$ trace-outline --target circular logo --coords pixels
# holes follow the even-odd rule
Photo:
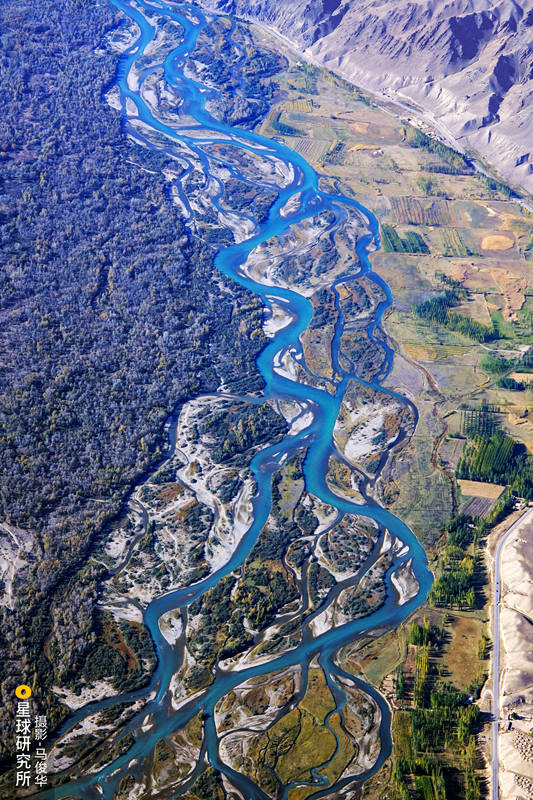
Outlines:
[[[19,685],[15,690],[15,694],[17,698],[23,700],[27,699],[31,696],[32,692],[31,688],[26,685]]]

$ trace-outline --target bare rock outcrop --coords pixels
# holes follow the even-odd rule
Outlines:
[[[503,659],[500,688],[500,707],[503,719],[510,718],[500,729],[500,775],[501,797],[507,800],[517,800],[522,797],[533,797],[533,739],[530,734],[533,724],[533,582],[532,558],[533,552],[533,523],[530,516],[508,538],[502,550],[501,570],[502,588],[502,601],[500,615],[500,626],[503,648]]]
[[[440,125],[445,127],[463,147],[476,149],[494,165],[504,177],[533,192],[533,0],[456,0],[452,3],[441,0],[365,0],[354,3],[349,0],[204,0],[204,4],[265,23],[293,41],[299,48],[324,65],[363,87],[416,103]]]

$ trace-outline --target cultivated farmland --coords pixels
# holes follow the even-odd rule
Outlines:
[[[438,226],[452,226],[457,225],[457,218],[453,209],[449,202],[443,198],[437,198],[425,202],[415,197],[391,197],[391,204],[394,215],[399,224],[405,224]]]

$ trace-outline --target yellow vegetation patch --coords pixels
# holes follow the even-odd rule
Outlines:
[[[329,688],[322,670],[317,668],[309,669],[308,685],[305,696],[299,706],[304,710],[308,712],[319,721],[323,721],[324,717],[335,708],[335,704]]]
[[[309,100],[305,99],[297,100],[290,101],[285,104],[285,108],[289,111],[304,112],[312,112],[312,104]]]
[[[292,788],[289,793],[289,800],[304,800],[312,793],[316,792],[316,787],[301,786]]]
[[[324,768],[323,772],[330,781],[331,785],[341,775],[345,767],[353,758],[355,751],[354,745],[344,730],[341,724],[341,718],[339,713],[334,713],[329,719],[330,726],[338,738],[339,746],[336,754],[329,765]]]
[[[484,237],[481,244],[482,249],[487,250],[497,250],[501,251],[511,249],[514,245],[514,241],[506,235],[495,234]]]
[[[460,479],[458,483],[461,489],[463,495],[471,497],[482,497],[492,499],[497,499],[505,489],[505,487],[501,485],[497,485],[484,482],[465,480]]]
[[[181,484],[174,483],[165,486],[156,494],[157,500],[163,503],[168,503],[177,497],[183,492],[184,488]],[[194,501],[192,504],[193,505],[197,504]]]
[[[413,737],[411,715],[406,711],[398,711],[394,714],[393,721],[393,736],[396,753],[397,758],[410,759],[413,757]]]
[[[349,297],[352,297],[352,293],[347,287],[345,284],[339,284],[336,288],[338,294],[340,299],[344,300]]]
[[[356,152],[362,150],[374,150],[378,149],[375,145],[357,144],[350,148],[349,147],[349,152]]]
[[[513,379],[519,382],[528,383],[533,382],[533,373],[514,372],[509,376]]]
[[[118,652],[127,660],[127,667],[128,671],[139,669],[139,661],[136,655],[133,651],[126,643],[121,630],[109,616],[104,625],[104,639],[106,643]]]
[[[335,702],[321,669],[313,668],[309,670],[309,680],[305,696],[297,707],[280,719],[266,732],[259,734],[249,755],[251,759],[274,768],[284,783],[308,783],[290,789],[289,800],[303,800],[317,791],[312,779],[311,769],[333,759],[321,771],[331,783],[335,782],[352,760],[355,753],[355,747],[350,737],[342,727],[339,713],[332,713],[328,720],[331,730],[324,723],[326,716],[335,709]]]
[[[193,498],[175,512],[174,517],[177,519],[182,519],[186,517],[189,510],[198,504],[197,499]]]
[[[435,348],[430,345],[425,345],[413,343],[404,343],[403,348],[408,358],[415,360],[430,361],[434,361],[436,358]]]
[[[446,655],[446,664],[450,670],[452,682],[460,688],[464,691],[475,677],[480,665],[476,658],[472,657],[476,650],[483,626],[482,622],[475,618],[467,616],[458,616],[452,622],[452,640],[449,645]]]
[[[493,269],[490,272],[494,280],[502,290],[508,307],[502,311],[505,319],[516,319],[513,312],[521,309],[525,301],[525,293],[527,286],[527,279],[507,270]]]
[[[291,748],[281,755],[277,763],[277,770],[282,780],[310,780],[306,772],[324,762],[335,753],[336,739],[329,729],[324,726],[325,715],[334,708],[334,702],[322,671],[318,669],[310,669],[309,674],[309,682],[306,694],[299,707],[302,713],[300,719],[300,732]],[[329,724],[338,738],[339,746],[331,762],[321,770],[332,785],[342,773],[346,766],[353,758],[355,751],[353,743],[342,727],[340,715],[334,712],[329,719]],[[294,787],[289,794],[289,800],[303,800],[316,791],[316,785]]]
[[[336,139],[334,139],[330,145],[327,151],[326,155],[329,155],[333,153],[339,144],[343,144],[340,140]]]

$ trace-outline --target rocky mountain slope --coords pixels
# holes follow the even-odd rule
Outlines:
[[[418,104],[465,147],[473,147],[495,166],[503,176],[533,192],[533,0],[457,0],[450,2],[443,0],[360,0],[356,3],[346,0],[212,0],[220,10],[251,18],[275,28],[314,59],[361,86]]]

